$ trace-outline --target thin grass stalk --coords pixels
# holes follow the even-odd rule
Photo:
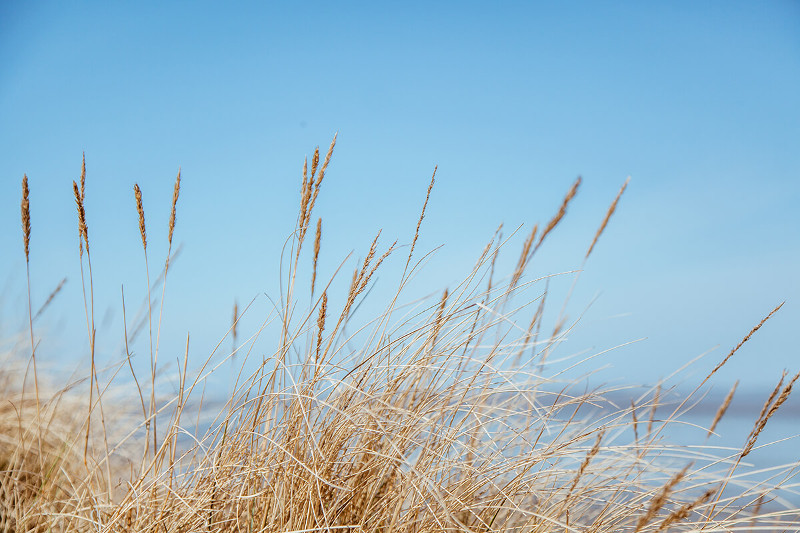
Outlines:
[[[31,230],[30,205],[28,179],[25,173],[22,182],[21,216],[24,250],[26,262],[26,272],[29,326],[31,355],[30,358],[33,368],[36,406],[37,444],[40,451],[40,470],[44,468],[41,460],[42,441],[40,392],[39,387],[37,366],[36,361],[36,348],[34,339],[32,306],[31,301],[30,262],[29,250]],[[24,402],[24,387],[25,379],[23,379],[22,392],[23,404]]]
[[[155,404],[155,355],[153,341],[151,282],[150,284],[149,267],[147,249],[147,243],[146,220],[143,205],[142,193],[138,184],[134,184],[134,194],[138,218],[138,222],[143,250],[145,265],[145,271],[147,286],[147,318],[149,337],[149,346],[150,364],[151,384],[149,408],[144,418],[146,433],[146,437],[144,440],[144,451],[140,468],[140,475],[142,475],[149,452],[149,444],[151,437],[151,432],[152,422],[154,418]],[[156,446],[155,439],[153,439],[153,451],[155,454]]]
[[[159,316],[157,326],[156,340],[153,360],[151,382],[151,411],[153,427],[153,441],[154,451],[158,449],[157,438],[157,410],[155,407],[155,377],[157,369],[162,321],[168,270],[169,270],[173,237],[176,221],[176,207],[179,196],[181,183],[181,169],[179,168],[173,190],[173,195],[168,230],[168,249],[164,269],[164,277],[162,285],[162,293],[159,308]]]
[[[96,381],[96,375],[94,341],[94,315],[93,280],[88,237],[88,227],[86,221],[84,202],[85,188],[85,156],[82,163],[81,179],[82,187],[78,187],[77,183],[73,180],[73,187],[78,217],[80,262],[84,304],[90,353],[89,399],[86,423],[86,430],[84,442],[84,464],[88,469],[88,456],[89,436],[91,429],[91,419],[94,403],[93,395]],[[85,248],[89,273],[89,298],[87,303],[86,292],[86,286],[82,259],[84,248]]]

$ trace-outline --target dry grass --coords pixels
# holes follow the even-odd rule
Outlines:
[[[753,450],[765,426],[785,402],[799,376],[778,382],[739,452],[710,457],[708,447],[674,448],[662,436],[704,392],[704,384],[773,313],[769,314],[667,418],[656,417],[669,404],[661,385],[622,408],[580,381],[563,380],[542,361],[561,341],[557,330],[549,339],[540,335],[547,285],[525,277],[532,256],[561,220],[581,181],[576,181],[539,237],[535,228],[525,240],[516,268],[506,277],[495,276],[496,258],[507,245],[499,229],[463,282],[418,306],[401,304],[404,289],[422,264],[414,253],[434,181],[432,177],[395,296],[380,315],[355,325],[352,316],[380,267],[397,248],[395,243],[381,250],[378,234],[355,270],[348,290],[337,298],[335,278],[315,290],[318,258],[324,245],[319,217],[310,261],[311,275],[309,307],[301,312],[295,286],[302,250],[314,206],[335,145],[335,137],[321,165],[319,149],[303,169],[300,206],[284,290],[279,302],[280,332],[254,372],[242,378],[206,431],[185,422],[190,408],[203,412],[203,379],[240,351],[242,369],[262,329],[237,343],[242,315],[235,304],[230,332],[234,349],[226,356],[215,350],[199,368],[188,368],[188,346],[177,368],[177,395],[157,399],[156,384],[163,289],[153,342],[154,309],[148,305],[151,362],[150,391],[143,392],[134,374],[134,395],[115,387],[120,371],[134,372],[129,357],[99,372],[94,363],[94,324],[89,261],[89,297],[84,296],[92,364],[86,379],[62,385],[40,383],[34,396],[17,385],[35,346],[31,319],[31,353],[10,353],[0,373],[0,531],[211,532],[403,531],[627,532],[650,531],[800,531],[798,509],[775,498],[791,488],[800,462],[788,465],[777,481],[739,485],[742,459]],[[81,267],[89,245],[85,214],[85,159],[79,185],[73,184],[78,213]],[[133,188],[150,288],[142,194],[138,185]],[[22,205],[26,259],[30,240],[30,200],[25,178]],[[589,257],[616,208],[627,182],[612,203],[587,252]],[[181,173],[175,183],[168,235],[170,255]],[[733,389],[709,424],[712,433],[730,405]],[[103,405],[114,407],[113,421],[104,416]],[[169,258],[162,272],[166,282]]]
[[[737,380],[732,387],[724,399],[717,411],[707,433],[707,437],[710,437],[714,432],[718,424],[724,416],[730,406],[736,390],[739,384],[739,380]]]

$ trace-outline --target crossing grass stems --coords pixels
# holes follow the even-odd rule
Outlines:
[[[318,284],[318,260],[325,251],[321,217],[311,218],[337,142],[335,136],[323,158],[318,148],[303,166],[299,212],[290,244],[287,281],[279,301],[280,335],[249,376],[243,373],[263,328],[238,342],[247,308],[233,307],[230,354],[216,348],[198,368],[189,369],[189,336],[182,360],[177,360],[178,393],[164,398],[157,395],[159,341],[181,178],[179,170],[174,187],[159,309],[153,309],[143,195],[138,183],[133,188],[144,257],[150,360],[150,391],[143,391],[130,359],[127,318],[124,323],[125,359],[99,369],[95,359],[94,299],[86,211],[86,158],[73,188],[78,215],[79,252],[90,355],[87,377],[63,385],[39,375],[28,268],[29,354],[8,353],[0,374],[0,531],[283,532],[338,531],[390,532],[459,531],[482,532],[609,531],[800,531],[799,511],[775,496],[792,488],[799,463],[787,464],[775,483],[739,484],[743,458],[754,450],[767,423],[786,402],[799,375],[781,377],[738,452],[708,460],[708,449],[687,447],[678,455],[663,442],[664,429],[681,422],[686,406],[776,310],[768,314],[679,405],[670,406],[661,384],[620,408],[600,390],[586,390],[579,381],[562,381],[546,360],[563,338],[565,318],[560,315],[550,336],[541,333],[549,278],[533,278],[529,272],[534,256],[563,219],[582,182],[577,179],[539,235],[535,224],[524,241],[515,269],[503,278],[495,270],[497,256],[511,246],[499,228],[461,283],[443,290],[439,299],[408,305],[401,299],[428,256],[416,257],[416,246],[434,186],[434,170],[395,293],[382,313],[356,325],[352,315],[384,262],[404,248],[395,243],[382,247],[378,232],[363,260],[357,262],[346,293],[335,294],[341,265],[326,282]],[[203,381],[229,359],[241,365],[240,376],[225,405],[207,431],[184,423],[189,407],[203,411]],[[25,263],[30,264],[32,197],[27,176],[23,177],[21,209]],[[627,186],[624,181],[585,253],[584,265],[597,246]],[[298,281],[308,227],[315,226],[309,285]],[[709,423],[709,438],[730,405],[737,381]],[[34,391],[17,379],[26,359],[32,364]],[[117,385],[127,372],[132,378],[135,401]],[[103,413],[111,407],[116,413],[113,422]],[[89,277],[83,279],[84,250]]]

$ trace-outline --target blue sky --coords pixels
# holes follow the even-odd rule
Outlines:
[[[772,384],[782,368],[799,369],[796,328],[800,318],[800,49],[800,3],[779,2],[437,3],[203,3],[3,2],[0,6],[0,228],[3,336],[8,337],[24,324],[24,260],[19,229],[19,183],[24,172],[30,179],[33,226],[31,256],[34,308],[64,276],[68,285],[40,329],[43,355],[55,361],[78,361],[86,355],[72,182],[79,175],[81,152],[87,157],[87,210],[98,304],[108,330],[107,357],[112,360],[120,339],[119,287],[138,305],[146,286],[131,186],[138,182],[144,191],[152,266],[162,262],[172,185],[179,165],[184,176],[175,238],[184,248],[167,288],[165,353],[179,352],[189,330],[198,362],[229,326],[232,303],[278,292],[279,253],[295,222],[302,159],[339,132],[339,142],[317,207],[325,226],[321,270],[329,275],[349,250],[362,258],[376,230],[383,228],[383,241],[409,243],[433,166],[440,166],[420,245],[425,251],[444,244],[419,278],[420,293],[457,283],[501,222],[509,229],[548,221],[576,175],[585,180],[565,222],[541,249],[531,272],[543,275],[577,268],[604,212],[627,175],[632,182],[580,281],[569,311],[576,317],[594,300],[569,342],[569,349],[597,351],[635,339],[648,339],[603,357],[614,368],[602,375],[606,381],[652,383],[699,354],[720,346],[698,366],[697,376],[712,366],[781,300],[788,303],[720,375],[722,386],[742,377],[744,387]],[[262,296],[253,310],[252,325],[258,323],[268,307]],[[507,264],[515,262],[518,242],[508,249]]]

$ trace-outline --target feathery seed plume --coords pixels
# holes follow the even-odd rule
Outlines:
[[[327,307],[327,293],[323,292],[319,313],[317,321],[318,331],[317,343],[316,348],[316,361],[319,362],[323,331],[324,332]]]
[[[581,464],[568,492],[570,495],[576,487],[593,457],[597,455],[600,449],[600,447],[605,431],[603,430],[598,433],[594,444],[585,457]]]
[[[711,436],[719,422],[725,414],[731,402],[739,383],[738,379],[734,384],[718,409],[706,436],[707,438]]]
[[[233,309],[232,326],[232,335],[233,349],[235,353],[237,344],[239,315],[238,308],[238,302],[235,300]]]
[[[315,150],[312,160],[312,163],[310,179],[313,181],[314,176],[315,177],[318,166],[319,160],[319,147],[316,147]]]
[[[58,295],[68,279],[65,276],[59,283],[53,291],[52,290],[45,302],[39,309],[33,317],[34,322],[52,302],[57,295]]]
[[[615,211],[619,200],[626,188],[630,180],[629,176],[623,184],[614,200],[608,209],[606,215],[597,231],[585,256],[585,259],[588,258],[597,242],[607,225],[609,220]]]
[[[86,173],[85,156],[85,152],[83,152],[82,157],[82,161],[80,179],[80,188],[81,200],[85,199],[85,181]]]
[[[412,256],[419,236],[419,232],[425,213],[435,181],[435,176],[439,165],[435,165],[433,173],[427,191],[425,201],[424,201],[420,216],[417,223],[413,240],[410,249],[406,265],[407,268]]]
[[[87,254],[89,253],[88,232],[86,221],[83,196],[82,198],[77,182],[73,181],[73,190],[75,198],[79,222],[79,238],[82,237],[84,246],[85,245]]]
[[[171,247],[175,224],[176,214],[176,205],[178,200],[180,189],[181,176],[181,172],[180,167],[177,176],[174,187],[171,213],[169,221],[169,227],[168,242]]]
[[[634,531],[638,532],[657,514],[667,501],[668,498],[674,488],[685,476],[692,464],[690,463],[672,477],[661,489],[658,495],[654,497],[648,510],[645,514],[641,516],[637,523]]]
[[[319,193],[320,187],[337,141],[338,132],[334,135],[322,165],[317,176],[316,182],[314,184],[314,189],[308,206],[307,219],[310,217],[312,211],[317,197]],[[318,150],[315,154],[315,160],[319,161]]]
[[[531,232],[524,243],[514,272],[509,286],[511,288],[515,287],[519,281],[526,267],[532,256],[531,248],[536,236],[538,229],[538,225],[534,225]]]
[[[142,194],[139,185],[135,183],[134,188],[135,198],[139,221],[139,227],[144,250],[146,250],[147,244],[145,221],[142,199]]]
[[[648,436],[652,434],[653,426],[655,418],[660,401],[662,387],[662,383],[659,382],[656,389],[652,402],[651,407],[647,428],[647,432]]]
[[[322,227],[321,216],[318,220],[316,230],[314,245],[313,256],[313,266],[311,284],[311,293],[313,297],[315,286],[315,282],[317,275],[317,266],[320,247]]]
[[[701,384],[701,386],[707,382],[721,367],[725,365],[730,358],[741,348],[743,344],[749,340],[755,332],[759,330],[767,320],[768,320],[782,307],[785,302],[782,302],[777,306],[753,328],[728,354],[706,377]]]
[[[23,231],[24,243],[24,247],[26,262],[29,262],[29,244],[31,231],[29,205],[29,196],[28,179],[25,173],[22,182],[21,218]]]
[[[773,391],[769,398],[762,408],[760,416],[750,434],[748,438],[748,441],[740,455],[740,459],[748,455],[754,447],[757,441],[758,437],[765,427],[768,421],[789,397],[791,393],[793,386],[800,377],[800,372],[797,373],[782,390],[779,396],[777,395],[786,375],[785,370],[778,385]]]
[[[661,524],[658,529],[659,531],[666,530],[669,525],[675,522],[688,518],[692,510],[705,503],[718,491],[718,486],[705,491],[702,495],[692,502],[686,504],[679,509],[670,514]]]
[[[555,228],[565,215],[568,204],[575,196],[583,179],[579,176],[575,181],[568,191],[557,213],[548,223],[541,235],[534,249],[531,253],[531,255],[535,253],[541,245],[548,234]]]

